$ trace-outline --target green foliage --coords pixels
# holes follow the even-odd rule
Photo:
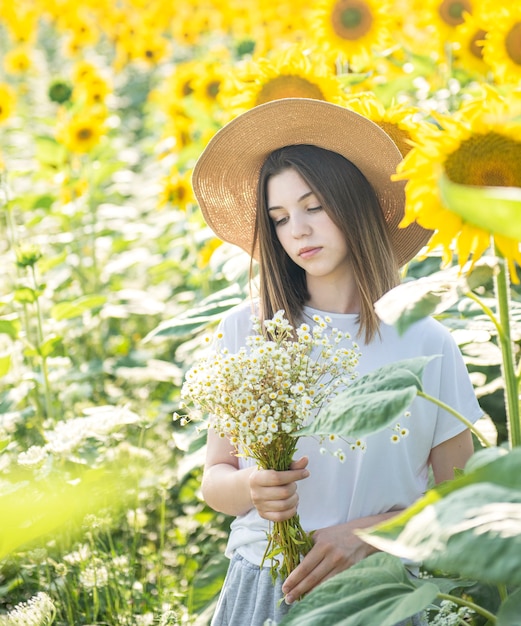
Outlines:
[[[361,437],[384,428],[401,417],[417,394],[417,390],[421,390],[423,370],[433,357],[418,357],[392,363],[367,374],[354,382],[346,389],[342,391],[323,409],[312,423],[299,431],[298,435],[311,435],[326,436],[330,433],[349,439]]]
[[[521,195],[521,187],[475,187],[454,183],[445,175],[441,175],[439,183],[440,193],[445,204],[466,221],[487,231],[499,234],[515,240],[521,240],[521,222],[520,218]]]
[[[321,623],[342,626],[361,626],[367,624],[379,624],[379,626],[393,626],[400,621],[409,618],[427,608],[435,600],[439,588],[431,581],[413,580],[407,573],[400,560],[387,554],[382,553],[372,555],[345,571],[326,581],[316,588],[303,600],[297,603],[281,622],[279,626],[314,626]]]

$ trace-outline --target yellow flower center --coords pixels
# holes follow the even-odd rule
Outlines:
[[[505,44],[506,50],[510,58],[513,62],[517,64],[521,64],[521,22],[518,22],[511,28],[505,40]]]
[[[213,80],[207,84],[206,89],[207,96],[210,98],[214,98],[218,95],[220,87],[221,81],[217,80]]]
[[[333,8],[331,18],[334,31],[340,38],[350,40],[356,40],[361,38],[370,31],[373,21],[373,17],[369,6],[364,2],[360,0],[339,0]]]
[[[412,146],[406,141],[411,138],[409,132],[406,131],[400,128],[395,124],[389,122],[381,121],[377,123],[394,141],[403,157],[410,151]]]
[[[481,60],[483,59],[483,43],[479,43],[484,41],[487,32],[479,28],[471,39],[469,45],[469,52],[475,57]]]
[[[491,132],[481,135],[476,135],[463,142],[456,151],[449,156],[445,163],[445,170],[450,180],[456,183],[477,186],[521,186],[521,142],[515,140],[495,132]]]
[[[93,134],[92,129],[83,127],[85,128],[82,128],[78,129],[77,135],[77,139],[80,141],[87,141],[91,139]]]
[[[440,5],[438,10],[441,20],[452,27],[454,27],[464,22],[463,12],[472,13],[472,6],[470,0],[443,0]]]
[[[302,77],[294,75],[281,75],[272,79],[262,87],[256,99],[256,104],[262,104],[277,99],[293,97],[300,97],[323,100],[324,96],[320,88],[315,84]]]

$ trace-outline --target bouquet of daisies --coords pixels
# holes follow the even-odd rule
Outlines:
[[[204,356],[188,371],[181,392],[185,406],[192,406],[211,416],[210,426],[223,437],[228,437],[240,455],[253,458],[261,469],[289,470],[298,441],[300,431],[341,386],[347,385],[355,376],[359,354],[355,343],[351,349],[339,346],[349,336],[329,326],[331,319],[314,316],[314,325],[302,324],[295,330],[285,317],[283,311],[279,311],[271,320],[266,320],[263,328],[258,318],[252,317],[253,333],[247,337],[245,346],[233,354],[218,345],[223,336],[218,334],[215,349]],[[268,536],[268,544],[264,558],[271,558],[272,574],[287,577],[313,545],[311,537],[302,528],[297,514],[290,519],[274,523]]]

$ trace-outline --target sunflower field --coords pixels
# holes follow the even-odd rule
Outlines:
[[[201,218],[190,184],[191,171],[204,145],[225,122],[257,104],[284,97],[317,98],[345,106],[367,116],[391,135],[404,157],[395,178],[408,180],[406,218],[436,231],[428,247],[404,272],[404,284],[381,305],[382,318],[403,327],[433,313],[455,333],[486,416],[476,431],[473,464],[453,484],[432,490],[416,508],[366,537],[385,550],[321,586],[292,610],[282,624],[387,626],[424,609],[430,624],[519,625],[521,612],[521,424],[519,407],[521,326],[521,4],[507,0],[320,0],[310,3],[226,0],[0,0],[0,439],[0,625],[208,625],[227,567],[224,550],[230,519],[207,508],[199,492],[206,433],[174,421],[183,378],[221,314],[248,296],[249,258],[216,238]],[[425,562],[425,575],[416,586],[403,575],[400,558],[404,553]]]

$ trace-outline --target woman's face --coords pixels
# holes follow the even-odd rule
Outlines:
[[[289,257],[306,272],[308,287],[311,287],[310,281],[317,280],[340,281],[345,284],[346,273],[351,271],[347,245],[343,234],[326,212],[305,180],[293,168],[289,168],[271,177],[267,184],[267,200],[269,217],[273,221],[278,239]]]

